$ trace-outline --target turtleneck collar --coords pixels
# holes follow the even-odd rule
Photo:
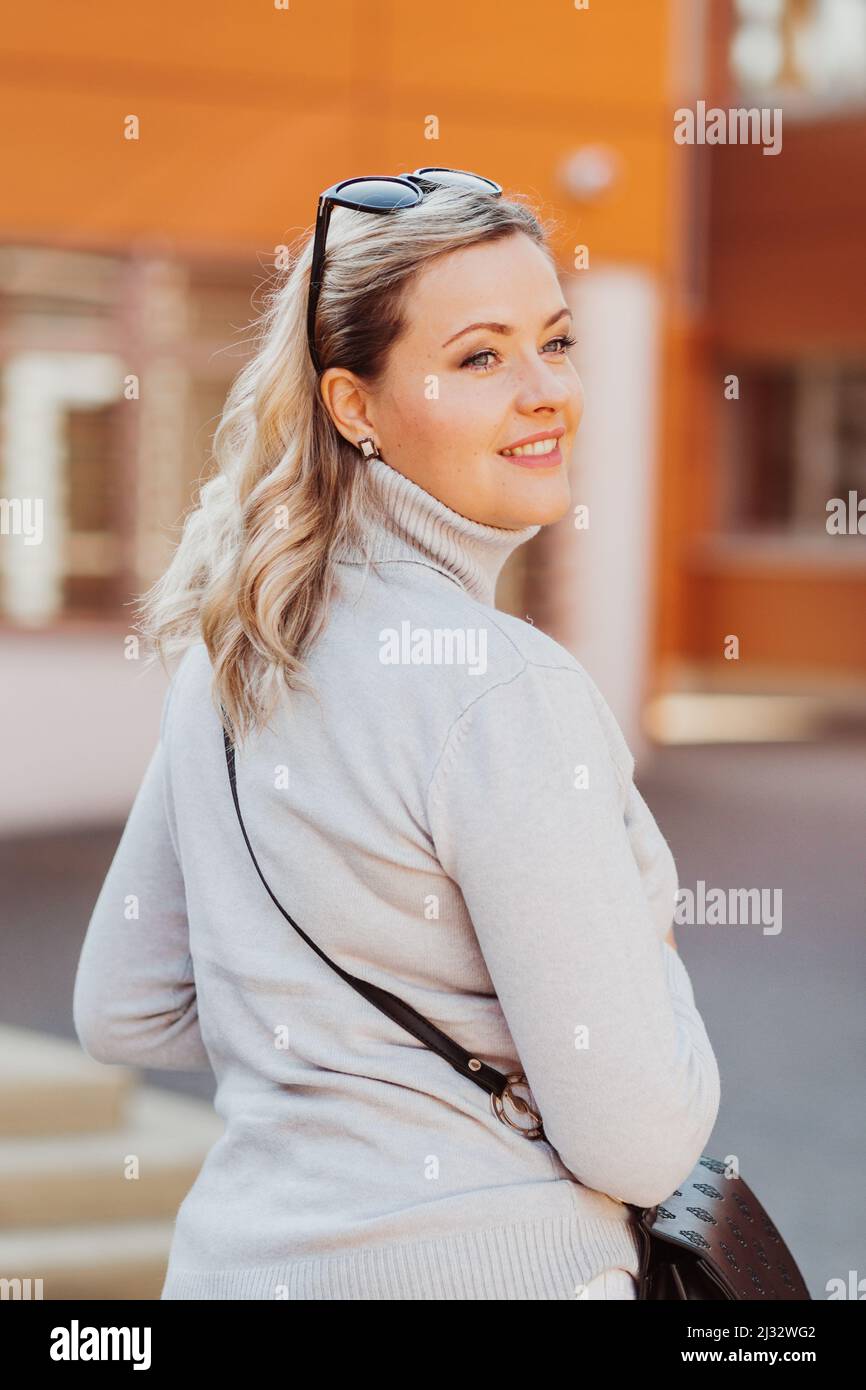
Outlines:
[[[363,546],[346,541],[335,551],[334,559],[343,563],[364,564],[368,558],[373,561],[412,561],[424,563],[449,577],[481,602],[494,606],[497,579],[510,554],[541,531],[538,523],[514,530],[482,524],[457,513],[379,457],[365,461],[367,487],[358,498]]]

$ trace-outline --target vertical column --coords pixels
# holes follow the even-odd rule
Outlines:
[[[135,567],[141,589],[146,587],[164,570],[173,548],[172,530],[191,499],[185,495],[187,432],[190,385],[186,348],[189,329],[186,269],[182,265],[150,259],[138,265],[132,292],[133,300],[131,315],[136,327],[136,353],[139,373],[138,436]]]
[[[585,410],[573,457],[573,504],[589,506],[589,529],[577,529],[571,524],[557,526],[551,541],[555,547],[554,570],[559,574],[557,636],[576,655],[605,695],[638,762],[647,749],[640,722],[648,657],[653,598],[658,370],[660,346],[660,295],[654,276],[639,269],[606,266],[564,286],[576,321],[579,343],[577,362],[585,390]]]

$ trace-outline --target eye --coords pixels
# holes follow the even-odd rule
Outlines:
[[[499,355],[492,350],[482,350],[470,356],[461,363],[461,368],[470,367],[474,370],[479,371],[486,371],[491,369],[486,365],[478,365],[478,359],[486,357]]]
[[[479,359],[498,356],[494,349],[484,349],[470,356],[461,363],[461,368],[469,368],[477,372],[485,372],[491,370],[493,366],[479,362]],[[545,346],[548,347],[552,344],[559,344],[557,351],[564,352],[576,345],[576,338],[569,335],[560,335],[550,340]]]
[[[564,352],[576,345],[577,340],[575,337],[568,335],[562,335],[549,341],[562,344],[559,351]]]

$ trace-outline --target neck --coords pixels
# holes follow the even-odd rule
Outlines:
[[[541,531],[539,523],[513,529],[495,527],[469,519],[449,507],[378,457],[361,464],[366,470],[365,487],[360,490],[359,507],[361,531],[360,543],[346,541],[336,550],[334,558],[341,563],[412,561],[423,563],[442,573],[479,601],[494,606],[497,579],[510,554]]]

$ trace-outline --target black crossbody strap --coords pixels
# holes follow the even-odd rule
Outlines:
[[[233,743],[224,726],[223,731],[225,753],[233,801],[244,839],[257,872],[270,897],[284,917],[311,948],[339,975],[359,993],[396,1023],[491,1095],[494,1111],[501,1120],[530,1138],[544,1138],[540,1116],[525,1100],[511,1090],[512,1085],[527,1082],[523,1073],[505,1074],[476,1058],[412,1007],[393,994],[342,969],[309,937],[279,902],[265,879],[252,848],[240,810]],[[503,1109],[503,1100],[507,1097],[519,1114],[530,1116],[529,1125],[514,1124]]]

